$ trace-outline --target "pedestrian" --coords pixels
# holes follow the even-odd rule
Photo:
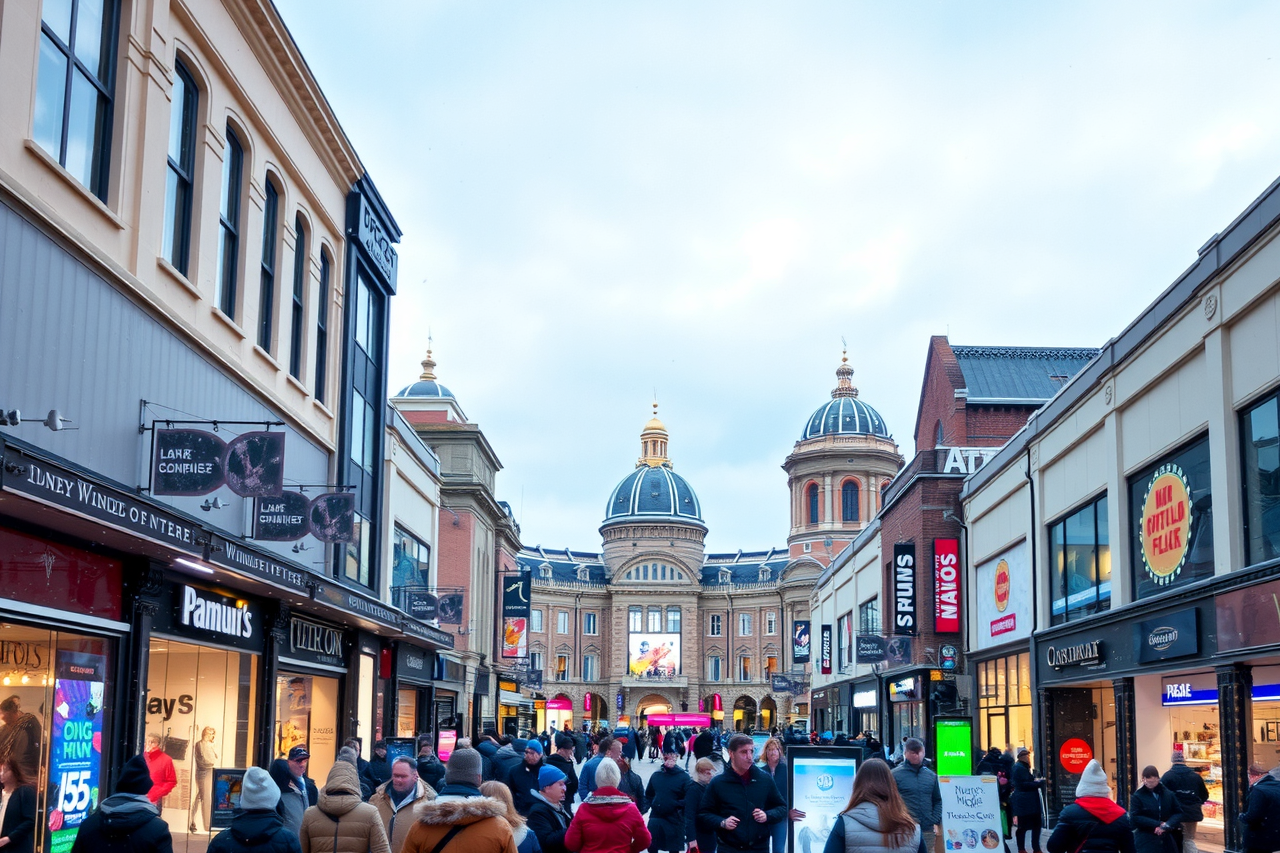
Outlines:
[[[689,786],[695,784],[684,770],[678,766],[678,753],[672,741],[667,741],[663,748],[663,764],[651,775],[645,790],[645,797],[650,804],[648,830],[651,836],[650,850],[655,851],[670,851],[674,853],[681,853],[694,838],[686,830],[686,798]]]
[[[542,849],[536,835],[529,829],[526,818],[517,811],[509,789],[505,784],[494,781],[489,781],[480,784],[480,792],[483,796],[501,801],[506,809],[504,818],[511,828],[518,853],[542,853]]]
[[[482,757],[482,773],[485,781],[497,779],[497,769],[494,765],[493,760],[500,747],[496,732],[491,729],[485,729],[475,747]]]
[[[277,808],[281,794],[278,786],[267,771],[257,767],[249,767],[242,778],[239,805],[228,828],[218,833],[209,844],[206,853],[300,853],[301,847],[297,833],[287,829]]]
[[[377,809],[393,853],[399,853],[414,821],[414,810],[417,805],[435,798],[437,793],[418,774],[416,761],[406,756],[399,756],[392,763],[392,773],[389,780],[378,787],[368,801]]]
[[[1043,827],[1043,818],[1040,793],[1045,784],[1043,779],[1038,778],[1030,766],[1030,751],[1024,747],[1019,750],[1010,781],[1009,812],[1016,827],[1015,837],[1018,853],[1026,853],[1026,837],[1030,836],[1033,853],[1041,853],[1040,837]],[[1003,760],[997,755],[997,761]]]
[[[0,844],[6,853],[33,853],[37,796],[35,789],[28,783],[16,758],[7,755],[0,759]]]
[[[10,755],[14,757],[21,768],[25,779],[32,780],[38,779],[42,747],[43,729],[39,718],[33,714],[22,710],[20,697],[15,694],[0,702],[0,720],[4,724],[0,729],[0,755]]]
[[[576,764],[582,764],[590,757],[592,744],[590,737],[585,728],[586,724],[584,722],[584,729],[573,733],[574,749],[574,756]]]
[[[504,736],[501,744],[492,755],[492,779],[506,783],[510,776],[512,769],[516,768],[524,759],[524,754],[527,744],[523,740],[518,741],[507,736]]]
[[[144,756],[154,784],[147,795],[149,800],[153,803],[159,803],[177,786],[177,778],[172,758],[165,753],[161,747],[162,737],[158,734],[152,733],[147,735]]]
[[[640,853],[652,844],[652,838],[635,803],[616,786],[620,780],[620,770],[615,762],[605,761],[598,766],[593,792],[574,814],[565,837],[566,849],[580,853]]]
[[[925,747],[920,739],[912,737],[903,742],[903,762],[893,770],[893,779],[909,811],[920,827],[926,853],[933,853],[936,835],[941,821],[941,795],[937,774],[925,765]]]
[[[539,770],[538,788],[533,794],[533,805],[528,816],[529,827],[535,834],[544,853],[567,853],[565,837],[573,816],[572,810],[565,801],[565,775],[555,767],[543,766]]]
[[[539,789],[539,774],[544,764],[542,743],[536,739],[530,739],[526,743],[521,762],[511,768],[505,781],[511,791],[517,810],[527,817],[534,802],[533,792]]]
[[[656,732],[656,728],[645,725],[637,729],[636,734],[636,742],[637,754],[643,757],[646,755],[647,746],[652,740]]]
[[[1280,780],[1275,769],[1269,773],[1260,765],[1255,763],[1250,765],[1247,771],[1250,786],[1246,797],[1246,810],[1239,817],[1244,831],[1243,850],[1247,853],[1269,853],[1280,849]]]
[[[785,821],[789,812],[772,779],[754,763],[754,742],[750,736],[739,734],[730,738],[728,746],[730,755],[729,765],[722,774],[712,779],[703,796],[697,822],[698,827],[717,831],[717,848],[754,853],[765,853],[769,847],[771,832],[769,825]]]
[[[1065,807],[1059,814],[1055,828],[1046,845],[1048,853],[1136,853],[1131,824],[1124,809],[1113,801],[1105,772],[1095,759],[1087,764],[1075,789],[1076,798],[1074,803]]]
[[[623,757],[616,761],[620,771],[619,790],[633,799],[642,814],[649,810],[649,803],[645,793],[644,782],[632,768],[632,762]]]
[[[401,853],[480,853],[517,853],[512,830],[506,819],[507,808],[503,801],[481,795],[483,762],[479,751],[467,748],[454,749],[445,765],[444,784],[435,799],[420,804],[415,811],[416,820],[406,838]]]
[[[269,774],[276,783],[281,793],[278,809],[286,826],[295,836],[300,833],[303,816],[308,808],[318,802],[318,792],[313,781],[305,776],[309,755],[304,747],[296,746],[290,750],[290,755],[302,755],[301,759],[275,759],[269,767]]]
[[[435,791],[442,785],[445,767],[443,763],[435,753],[430,735],[420,736],[418,743],[417,768],[418,776]]]
[[[331,767],[324,787],[320,790],[317,805],[307,808],[299,835],[302,853],[391,853],[385,829],[377,809],[360,798],[361,787],[357,766],[347,761],[336,761]]]
[[[1200,773],[1187,766],[1183,749],[1180,743],[1172,752],[1170,769],[1162,776],[1161,783],[1173,793],[1179,804],[1179,811],[1182,817],[1182,848],[1185,853],[1197,853],[1195,841],[1199,823],[1203,818],[1203,803],[1209,799],[1207,787]]]
[[[694,770],[693,783],[686,793],[686,833],[692,833],[694,840],[690,847],[690,853],[716,853],[716,831],[702,828],[698,825],[697,818],[707,786],[718,772],[718,767],[711,759],[706,757],[697,759]]]
[[[369,775],[360,772],[360,758],[356,749],[350,746],[344,745],[338,752],[335,760],[346,762],[357,768],[357,777],[360,787],[360,797],[363,802],[367,802],[374,792],[376,786],[371,784],[373,780]]]
[[[857,768],[850,798],[839,818],[832,827],[822,853],[914,853],[921,849],[921,830],[899,792],[888,763],[878,758],[869,758]]]
[[[554,740],[555,752],[546,757],[545,763],[550,766],[554,766],[566,775],[566,801],[573,804],[579,788],[579,776],[575,767],[574,756],[574,742],[571,734],[562,732],[556,734]]]
[[[373,745],[372,758],[367,761],[359,757],[360,749],[360,741],[353,738],[347,741],[346,745],[354,748],[357,754],[357,765],[361,775],[365,780],[371,790],[378,788],[390,779],[392,771],[391,763],[387,757],[387,748],[385,740],[376,740]]]
[[[606,736],[600,740],[597,746],[598,753],[586,761],[579,778],[579,794],[583,801],[591,794],[595,783],[595,776],[602,761],[607,757],[617,762],[622,756],[622,746],[611,738]]]
[[[1161,784],[1159,770],[1153,765],[1149,765],[1142,770],[1142,782],[1130,796],[1129,817],[1134,832],[1136,853],[1179,853],[1181,847],[1179,806],[1176,796]]]
[[[135,755],[126,762],[115,789],[116,793],[102,800],[97,809],[90,813],[81,824],[69,853],[173,853],[172,839],[168,825],[161,819],[158,806],[147,796],[154,785],[145,756]]]
[[[771,737],[765,744],[762,751],[763,763],[762,767],[772,778],[784,802],[790,804],[788,766],[783,757],[783,745],[777,737]],[[790,822],[804,820],[805,812],[789,807],[788,818],[772,827],[771,846],[773,853],[785,853]]]

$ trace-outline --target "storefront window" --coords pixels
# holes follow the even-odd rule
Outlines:
[[[1247,549],[1247,563],[1251,565],[1280,557],[1280,399],[1275,394],[1244,413],[1242,417],[1242,459],[1245,488],[1245,538]]]
[[[281,673],[277,678],[277,703],[275,745],[275,757],[286,757],[289,750],[296,745],[306,746],[311,755],[308,771],[310,778],[320,780],[326,779],[337,753],[337,732],[339,682],[337,678],[299,674]]]
[[[1164,735],[1162,746],[1181,751],[1187,765],[1203,776],[1210,798],[1202,806],[1204,817],[1198,837],[1203,843],[1206,829],[1211,834],[1223,831],[1223,759],[1221,750],[1217,682],[1214,672],[1204,672],[1165,677],[1161,685],[1161,701],[1168,718],[1153,722],[1158,735]],[[1260,720],[1257,726],[1266,726]]]
[[[1014,751],[1023,746],[1033,750],[1030,664],[1029,652],[977,663],[979,702],[979,729],[977,736],[982,748],[996,747],[1002,751],[1009,747]]]
[[[1214,570],[1210,468],[1208,440],[1203,438],[1133,476],[1129,479],[1135,598],[1141,599],[1212,576]]]
[[[418,703],[418,688],[402,688],[398,690],[397,709],[397,737],[413,737],[417,735]]]
[[[1050,558],[1053,590],[1051,624],[1058,624],[1110,609],[1111,579],[1107,496],[1103,496],[1049,526]]]

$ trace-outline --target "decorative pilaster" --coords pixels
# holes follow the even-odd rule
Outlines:
[[[127,642],[128,688],[124,695],[138,696],[138,701],[128,708],[124,730],[124,754],[130,755],[142,752],[146,715],[147,695],[149,679],[149,648],[153,621],[160,608],[159,596],[163,593],[165,581],[161,563],[147,562],[126,574],[124,589],[128,610],[131,614],[132,626]]]
[[[1055,695],[1052,690],[1042,688],[1037,691],[1039,700],[1036,704],[1036,711],[1039,717],[1038,723],[1034,730],[1039,733],[1039,741],[1036,745],[1036,755],[1040,757],[1040,763],[1045,780],[1046,801],[1048,810],[1049,826],[1055,821],[1059,812],[1059,797],[1057,789],[1057,775],[1053,770],[1056,763],[1052,756],[1053,745],[1056,741],[1054,718],[1054,705]]]
[[[276,682],[279,668],[278,661],[280,651],[289,649],[289,638],[291,611],[287,605],[277,602],[274,612],[269,612],[264,640],[264,652],[259,670],[261,674],[258,696],[262,698],[257,704],[258,757],[257,766],[269,766],[274,757],[276,740],[275,721],[277,694]]]
[[[1129,793],[1137,787],[1135,697],[1133,677],[1113,679],[1113,689],[1116,725],[1116,792],[1118,801],[1127,809]]]
[[[1244,811],[1248,787],[1247,770],[1252,742],[1252,672],[1250,667],[1241,664],[1216,667],[1220,721],[1220,748],[1223,764],[1223,812],[1225,827],[1225,848],[1230,851],[1242,851],[1243,834],[1238,815]]]

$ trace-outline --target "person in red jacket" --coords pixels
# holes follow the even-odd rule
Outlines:
[[[146,747],[144,755],[153,784],[147,795],[150,802],[158,803],[176,787],[177,779],[173,761],[161,748],[161,737],[157,734],[149,734],[146,739]]]
[[[617,787],[622,776],[616,762],[606,758],[599,763],[595,776],[596,787],[576,812],[567,830],[564,841],[566,849],[580,853],[639,853],[650,845],[652,838],[634,801]]]

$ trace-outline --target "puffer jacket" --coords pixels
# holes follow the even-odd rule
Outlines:
[[[432,787],[419,778],[411,795],[397,807],[389,791],[391,781],[381,784],[370,799],[368,803],[376,808],[387,834],[392,853],[397,853],[402,847],[406,837],[415,820],[414,810],[420,803],[435,799],[436,793]]]
[[[687,846],[687,842],[694,840],[694,835],[689,833],[686,818],[686,798],[689,794],[689,787],[696,784],[679,765],[669,768],[664,765],[651,775],[644,794],[650,805],[648,829],[652,837],[651,845],[655,850],[672,851],[683,851]]]
[[[1175,763],[1161,778],[1162,785],[1171,791],[1177,799],[1183,822],[1197,822],[1203,820],[1202,804],[1208,800],[1208,790],[1203,778],[1199,773],[1182,763]]]
[[[1135,832],[1135,846],[1137,853],[1166,853],[1170,851],[1181,851],[1182,847],[1180,828],[1181,817],[1176,797],[1160,783],[1150,790],[1145,784],[1139,786],[1130,797],[1129,818]],[[1164,835],[1157,836],[1154,831],[1163,823],[1168,825],[1168,841]]]
[[[935,825],[941,824],[941,795],[937,774],[922,763],[918,766],[914,766],[908,761],[904,759],[902,763],[893,769],[892,774],[895,782],[908,810],[921,826],[930,829]]]
[[[167,824],[160,818],[158,808],[145,795],[131,794],[117,794],[103,800],[97,809],[90,813],[81,824],[70,853],[172,853],[172,838]]]
[[[874,803],[864,802],[841,814],[841,820],[836,822],[826,842],[823,853],[906,853],[914,853],[920,849],[921,840],[920,827],[915,827],[910,838],[900,846],[893,847],[887,846],[887,838],[883,830],[878,808]]]
[[[1091,853],[1136,853],[1132,826],[1123,808],[1105,797],[1081,797],[1060,812],[1056,826],[1046,845],[1048,853]]]
[[[577,810],[565,835],[564,844],[567,849],[581,853],[639,853],[651,845],[652,838],[635,803],[617,788],[606,786],[597,789]]]
[[[377,808],[360,800],[361,785],[356,767],[345,761],[338,761],[331,767],[325,786],[320,790],[318,805],[310,808],[305,813],[299,835],[302,853],[392,853]]]
[[[228,829],[216,835],[207,848],[208,853],[299,853],[301,849],[298,836],[286,828],[280,815],[274,810],[255,810],[236,813]]]
[[[512,830],[506,819],[507,809],[505,803],[493,798],[480,796],[478,789],[466,786],[445,784],[436,799],[420,804],[415,811],[417,820],[410,830],[400,853],[430,853],[453,827],[463,827],[443,849],[443,853],[518,853]]]
[[[523,748],[518,753],[510,742],[498,748],[491,756],[493,779],[506,783],[510,776],[512,769],[523,763]]]

